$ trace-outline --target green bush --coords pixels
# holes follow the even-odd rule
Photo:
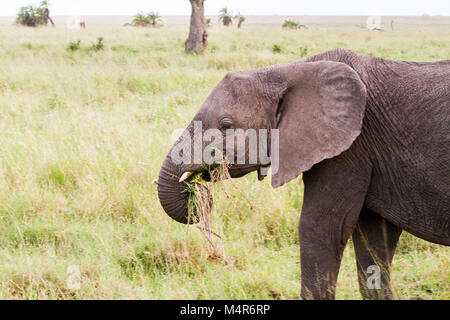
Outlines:
[[[272,47],[272,52],[275,53],[281,53],[282,51],[282,49],[280,45],[276,44],[275,43]]]
[[[282,23],[282,28],[293,29],[299,29],[303,28],[307,29],[307,27],[306,26],[294,21],[290,20],[285,20],[283,24]]]
[[[91,50],[96,51],[100,51],[104,49],[103,37],[99,37],[98,39],[97,37],[97,43],[96,43],[91,46]]]
[[[71,41],[68,46],[67,49],[71,51],[75,51],[80,49],[80,40],[76,40],[78,41]]]
[[[308,55],[308,47],[300,47],[299,52],[300,50],[300,56],[303,57]]]
[[[33,27],[44,24],[44,15],[43,8],[37,7],[30,5],[29,6],[25,6],[20,9],[18,14],[17,15],[16,20],[16,24]]]
[[[33,46],[31,42],[25,42],[20,44],[25,48],[30,50],[33,49]]]
[[[38,6],[30,5],[21,7],[17,15],[16,19],[16,23],[25,26],[36,27],[42,25],[47,25],[49,17],[48,5],[48,1],[42,1]]]

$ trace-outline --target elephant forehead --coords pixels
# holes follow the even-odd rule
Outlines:
[[[257,98],[258,94],[259,88],[257,79],[252,75],[246,72],[229,72],[221,82],[223,90],[229,99],[235,104],[239,104],[243,102],[251,102]]]
[[[262,87],[258,78],[245,72],[230,72],[225,76],[213,90],[208,97],[200,110],[195,117],[198,119],[214,121],[208,125],[215,125],[218,119],[224,116],[229,116],[234,118],[235,124],[241,127],[250,127],[261,126],[266,112],[268,101],[265,94],[262,94]]]
[[[205,102],[205,105],[209,108],[217,109],[218,108],[226,108],[231,111],[232,110],[246,108],[258,108],[262,105],[261,95],[255,85],[251,84],[249,81],[241,80],[233,81],[221,83],[216,87]]]

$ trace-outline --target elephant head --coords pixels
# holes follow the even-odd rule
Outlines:
[[[300,61],[289,64],[282,64],[255,70],[228,73],[213,90],[182,135],[174,145],[163,163],[158,179],[158,195],[163,208],[169,216],[179,222],[188,223],[188,195],[186,191],[188,176],[193,172],[201,173],[207,180],[210,176],[208,172],[216,167],[217,153],[226,155],[230,161],[229,172],[232,178],[240,177],[255,170],[261,180],[264,176],[264,169],[271,164],[272,172],[271,183],[273,187],[278,187],[295,178],[302,172],[309,170],[313,165],[325,159],[335,157],[350,147],[360,133],[365,110],[366,96],[366,88],[356,72],[346,64],[327,61],[312,62]],[[256,142],[250,138],[249,132],[255,132]]]

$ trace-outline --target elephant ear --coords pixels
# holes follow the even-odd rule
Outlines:
[[[366,98],[366,88],[356,72],[346,64],[326,61],[318,62],[300,62],[293,64],[276,66],[271,69],[269,77],[276,78],[276,83],[283,84],[278,90],[279,101],[275,116],[276,126],[279,130],[279,157],[278,170],[277,170],[272,162],[272,187],[278,187],[297,177],[301,173],[308,170],[315,164],[338,155],[349,148],[360,133],[365,110]]]

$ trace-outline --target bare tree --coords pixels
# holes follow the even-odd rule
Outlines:
[[[185,50],[188,52],[193,52],[202,53],[205,49],[207,45],[207,39],[208,35],[207,30],[207,26],[204,14],[204,0],[190,0],[192,11],[190,23],[190,29],[188,38],[185,43]]]

